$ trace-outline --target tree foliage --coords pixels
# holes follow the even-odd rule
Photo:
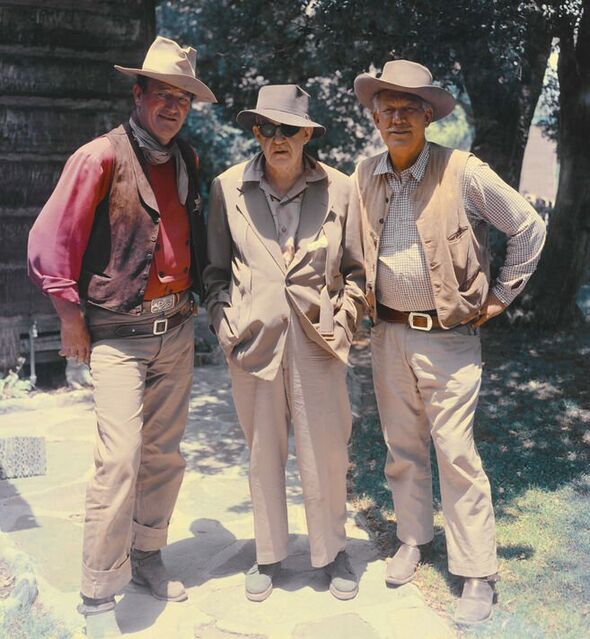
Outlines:
[[[540,91],[551,44],[551,12],[549,6],[533,0],[456,0],[451,3],[440,0],[365,0],[278,0],[270,5],[262,0],[170,0],[160,3],[157,14],[161,30],[185,42],[198,44],[201,74],[211,83],[226,110],[220,118],[230,124],[239,110],[254,105],[261,84],[295,82],[309,90],[314,97],[312,115],[328,127],[328,135],[316,146],[320,155],[348,170],[358,155],[375,141],[373,125],[351,91],[354,78],[360,72],[378,69],[389,59],[403,57],[426,63],[441,84],[450,88],[463,106],[475,132],[473,149],[511,183],[517,185],[528,129]]]

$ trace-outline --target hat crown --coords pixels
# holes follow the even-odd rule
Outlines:
[[[283,85],[267,85],[260,88],[257,99],[256,110],[274,110],[281,111],[302,117],[306,119],[311,119],[308,113],[309,109],[309,94],[297,85],[291,84]]]
[[[406,60],[396,60],[387,62],[384,66],[382,73],[379,79],[390,83],[409,88],[416,87],[431,86],[433,82],[433,78],[430,72],[427,68],[420,64]]]
[[[147,52],[142,66],[142,70],[153,72],[164,73],[176,75],[186,75],[195,77],[197,51],[191,47],[182,48],[174,41],[158,35]]]

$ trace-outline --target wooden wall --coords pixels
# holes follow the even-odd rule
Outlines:
[[[30,284],[26,272],[26,247],[28,231],[58,179],[65,160],[80,145],[115,126],[128,115],[130,108],[130,80],[113,69],[114,63],[130,66],[140,66],[147,48],[155,35],[155,0],[0,0],[0,371],[12,365],[22,347],[19,335],[27,332],[34,318],[42,332],[57,328],[58,324],[49,301]]]

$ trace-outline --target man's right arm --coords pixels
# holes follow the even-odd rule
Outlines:
[[[57,186],[35,222],[29,235],[28,250],[28,269],[30,278],[45,294],[49,295],[60,319],[62,344],[60,354],[69,357],[75,357],[82,361],[89,360],[90,340],[80,305],[78,283],[84,255],[92,227],[96,208],[110,188],[114,160],[111,143],[105,138],[99,138],[79,149],[71,156],[65,166]]]

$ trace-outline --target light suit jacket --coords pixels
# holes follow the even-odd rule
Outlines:
[[[328,352],[346,363],[353,335],[364,308],[364,271],[359,218],[348,215],[350,180],[344,174],[321,163],[326,178],[307,183],[303,198],[297,235],[297,250],[291,263],[287,268],[278,242],[274,220],[258,180],[244,180],[244,173],[257,157],[228,169],[213,181],[210,194],[208,224],[208,250],[210,263],[204,273],[209,321],[228,360],[242,369],[262,379],[273,379],[280,366],[289,322],[296,317],[308,337]]]

